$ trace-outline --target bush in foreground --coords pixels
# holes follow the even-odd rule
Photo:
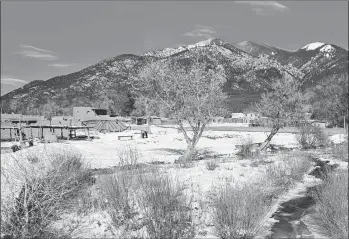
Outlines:
[[[147,232],[150,238],[193,238],[195,233],[194,232],[192,213],[189,201],[184,191],[185,187],[177,181],[174,181],[165,175],[152,174],[144,178],[142,183],[143,193],[140,204],[144,209],[145,224],[147,229]]]
[[[271,164],[268,164],[266,168],[266,176],[269,181],[273,183],[276,188],[274,189],[280,188],[285,190],[291,185],[295,183],[301,181],[306,172],[309,170],[312,164],[306,154],[299,152],[295,152],[293,153],[289,153],[280,155],[282,161],[277,161]]]
[[[133,218],[136,215],[135,204],[134,200],[132,200],[131,182],[133,175],[128,172],[118,172],[117,174],[111,175],[106,176],[100,183],[104,198],[108,205],[108,209],[107,211],[110,216],[112,221],[115,228],[117,228],[123,225],[130,225]]]
[[[317,219],[330,237],[335,238],[347,238],[349,232],[348,227],[348,172],[343,170],[337,173],[335,172],[329,175],[329,177],[324,180],[324,184],[318,188],[313,194],[313,196],[316,202]]]
[[[260,223],[267,213],[270,202],[268,199],[268,195],[260,184],[246,184],[241,187],[236,187],[227,183],[217,191],[213,191],[214,198],[213,196],[214,222],[217,236],[221,238],[234,239],[247,238],[251,238],[258,235]]]
[[[160,172],[155,168],[133,167],[128,170],[122,170],[106,177],[101,182],[102,195],[106,201],[106,205],[107,211],[112,218],[114,229],[122,230],[123,235],[134,235],[153,238],[192,238],[194,234],[190,204],[185,193],[185,187],[177,181],[172,179],[162,172]],[[126,151],[123,155],[124,162],[130,162],[129,156],[139,155],[136,149]]]
[[[52,237],[52,230],[48,228],[50,224],[56,220],[63,214],[74,208],[77,196],[82,192],[85,187],[93,181],[91,175],[86,169],[81,155],[77,152],[66,150],[50,153],[47,159],[38,159],[38,157],[28,154],[26,159],[15,159],[16,168],[7,168],[6,172],[2,172],[9,181],[18,180],[23,184],[13,185],[12,193],[7,193],[1,202],[1,233],[12,238],[39,238]],[[29,163],[32,158],[36,158],[39,160]]]

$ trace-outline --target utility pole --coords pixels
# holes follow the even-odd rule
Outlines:
[[[23,118],[22,114],[20,114],[19,125],[19,132],[20,146],[22,143],[22,139],[23,141],[22,136],[22,131],[21,126],[22,118]]]
[[[345,118],[345,114],[343,117],[343,121],[344,129],[346,129],[345,122],[346,124]]]

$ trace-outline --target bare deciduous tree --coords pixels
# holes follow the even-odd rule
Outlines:
[[[268,117],[270,121],[271,131],[266,140],[262,144],[259,149],[262,150],[266,148],[275,134],[283,127],[288,123],[297,122],[303,120],[305,107],[307,106],[307,100],[305,96],[300,89],[300,83],[291,76],[285,73],[282,78],[272,85],[272,90],[266,93],[262,94],[262,100],[256,104],[252,107],[255,111],[261,115]]]
[[[167,66],[160,61],[146,65],[139,73],[137,78],[133,79],[133,87],[142,98],[148,102],[148,106],[160,109],[170,117],[176,119],[180,129],[184,136],[187,143],[187,150],[184,156],[186,160],[191,159],[197,144],[206,126],[214,116],[220,115],[222,106],[226,96],[223,90],[223,85],[226,81],[224,71],[222,67],[210,67],[199,61],[200,55],[190,67],[184,68],[174,64]],[[184,121],[189,123],[192,134],[189,134],[188,130],[184,127]]]

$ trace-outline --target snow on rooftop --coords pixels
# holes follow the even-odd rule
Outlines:
[[[324,45],[325,45],[325,43],[317,42],[313,42],[315,43],[311,43],[307,45],[302,48],[303,49],[308,51],[309,50],[314,50]]]

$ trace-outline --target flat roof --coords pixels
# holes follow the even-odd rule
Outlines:
[[[74,126],[56,125],[26,125],[21,127],[22,128],[43,128],[60,129],[88,129],[93,128],[95,127],[89,126]],[[19,129],[19,127],[6,126],[2,126],[1,129]]]
[[[82,129],[93,128],[95,127],[89,126],[74,126],[58,125],[24,125],[26,126],[22,126],[22,128],[49,128],[66,129]]]

